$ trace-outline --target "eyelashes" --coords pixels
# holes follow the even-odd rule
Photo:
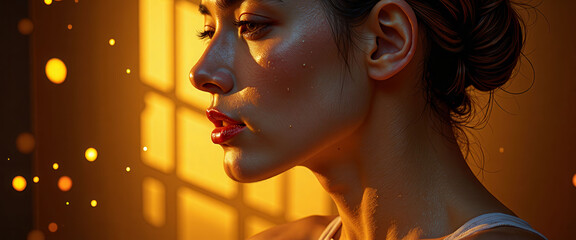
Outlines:
[[[211,39],[213,37],[214,33],[214,31],[210,30],[203,30],[205,31],[200,31],[197,33],[197,37],[202,40],[209,39]]]
[[[245,39],[252,40],[256,40],[260,38],[265,34],[267,29],[272,25],[268,23],[249,21],[235,20],[233,23],[238,29],[240,35],[242,35]],[[207,30],[201,31],[196,35],[203,40],[208,39],[212,39],[215,33],[215,31],[211,29]]]

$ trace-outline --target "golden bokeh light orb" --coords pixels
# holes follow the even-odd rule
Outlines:
[[[12,185],[15,190],[20,192],[24,191],[27,185],[26,179],[24,177],[20,176],[17,176],[13,178]]]
[[[58,229],[58,225],[55,223],[53,222],[48,225],[48,230],[51,232],[56,232]]]
[[[97,158],[98,154],[96,149],[91,147],[91,148],[86,149],[85,153],[85,157],[87,161],[94,162]]]
[[[92,200],[90,204],[91,204],[92,207],[96,207],[98,203],[97,202],[96,200]]]
[[[64,82],[66,80],[67,72],[67,68],[63,61],[57,58],[51,58],[46,64],[45,68],[45,72],[48,79],[52,82],[56,84],[60,84]]]
[[[38,178],[40,177],[36,176],[33,178],[33,182],[36,183],[38,183],[40,179]]]
[[[53,1],[51,0],[44,0],[44,3],[47,5],[51,5]]]
[[[33,22],[29,19],[27,18],[23,18],[25,19],[21,19],[18,23],[18,31],[23,35],[28,35],[32,33],[33,31],[34,26]]]
[[[27,240],[45,240],[45,237],[43,232],[39,230],[33,230],[29,232],[27,236]]]
[[[58,170],[59,168],[59,164],[58,163],[54,163],[52,166],[54,170]]]
[[[126,167],[125,171],[126,169],[126,172],[130,172],[131,170],[131,168],[130,167]]]
[[[109,38],[109,44],[110,46],[114,46],[116,43],[115,39],[111,38],[110,40]]]
[[[18,135],[16,140],[16,144],[18,151],[24,154],[28,154],[32,152],[34,150],[35,146],[35,139],[33,135],[25,132]]]
[[[67,176],[63,176],[59,178],[58,183],[58,187],[61,191],[65,192],[69,191],[72,187],[73,183],[71,178]]]
[[[572,180],[572,184],[573,182],[574,187],[576,187],[576,174],[574,174]]]

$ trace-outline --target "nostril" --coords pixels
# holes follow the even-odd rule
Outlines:
[[[206,92],[223,94],[227,93],[233,89],[235,80],[233,74],[229,71],[225,69],[219,69],[215,71],[210,71],[203,69],[197,69],[193,68],[189,75],[192,84],[198,89]]]
[[[207,83],[203,83],[201,86],[202,90],[213,93],[217,93],[222,92],[222,89],[217,85],[213,83],[209,83],[209,82]]]

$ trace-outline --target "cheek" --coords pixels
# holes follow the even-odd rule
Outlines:
[[[278,104],[267,100],[274,98],[279,100],[300,99],[305,95],[312,94],[327,81],[340,73],[341,65],[338,52],[333,40],[327,21],[314,20],[315,24],[308,24],[304,27],[296,27],[287,31],[285,35],[260,42],[249,43],[250,60],[254,63],[241,79],[250,79],[250,85],[258,88],[262,97],[260,104]],[[334,84],[334,80],[328,84]]]

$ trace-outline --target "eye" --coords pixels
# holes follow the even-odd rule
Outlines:
[[[260,38],[264,35],[270,24],[261,22],[247,21],[236,21],[235,24],[239,29],[240,34],[245,38],[251,40],[256,40]]]
[[[266,36],[266,34],[272,29],[271,27],[276,23],[271,19],[261,15],[247,13],[243,13],[245,14],[240,15],[239,20],[233,22],[238,28],[239,34],[244,38],[248,40],[257,40]]]
[[[207,27],[205,27],[205,30],[201,31],[198,32],[197,37],[201,39],[212,39],[214,35],[215,32],[213,28]]]

